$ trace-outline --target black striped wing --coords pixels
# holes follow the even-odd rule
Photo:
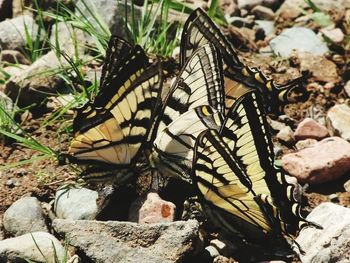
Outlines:
[[[224,113],[224,94],[223,87],[222,64],[221,55],[212,44],[205,44],[194,52],[183,67],[179,75],[172,86],[170,91],[164,103],[164,106],[158,120],[154,133],[154,138],[174,120],[187,111],[198,106],[209,106],[221,113]]]
[[[222,54],[224,62],[225,74],[225,93],[227,98],[225,107],[230,108],[235,100],[241,95],[250,90],[258,90],[263,94],[265,105],[267,111],[273,113],[279,112],[282,105],[292,102],[303,101],[308,97],[306,90],[301,85],[305,77],[298,78],[284,85],[278,85],[274,83],[272,79],[267,79],[262,72],[254,68],[250,68],[241,62],[232,44],[203,10],[199,8],[192,12],[185,24],[182,36],[180,49],[180,62],[183,63],[190,57],[193,51],[205,44],[212,43]],[[239,86],[239,82],[244,84],[239,91],[235,91],[235,87]]]
[[[151,127],[158,101],[158,97],[161,85],[160,69],[158,63],[147,67],[147,59],[142,49],[137,45],[131,54],[114,77],[110,79],[110,86],[108,90],[105,90],[104,96],[108,99],[103,107],[94,107],[92,103],[78,111],[73,123],[74,137],[71,142],[69,153],[74,161],[92,164],[93,163],[108,164],[114,166],[127,167],[134,163],[146,140]]]
[[[258,92],[249,92],[239,98],[229,111],[222,127],[221,136],[232,152],[240,166],[245,172],[252,182],[252,189],[257,195],[270,196],[276,209],[274,211],[279,211],[272,216],[281,221],[281,231],[288,232],[296,232],[299,223],[306,222],[299,212],[300,207],[298,202],[294,197],[293,193],[295,186],[287,182],[285,174],[281,171],[277,170],[274,165],[274,156],[273,147],[269,132],[269,127],[265,115],[261,97]]]
[[[190,178],[193,156],[193,151],[196,139],[201,132],[207,129],[214,129],[219,130],[222,123],[222,114],[208,106],[198,106],[198,107],[191,109],[176,119],[165,128],[157,137],[154,142],[154,151],[152,155],[152,158],[156,164],[155,165],[164,175],[169,176],[176,177],[184,180],[190,182]]]
[[[218,132],[214,130],[208,130],[201,133],[197,140],[195,148],[195,155],[193,161],[193,167],[192,176],[199,193],[204,201],[204,212],[228,232],[244,236],[254,240],[264,237],[268,233],[275,231],[274,226],[274,219],[269,217],[275,208],[269,204],[271,198],[267,195],[257,195],[252,188],[256,182],[251,178],[247,177],[237,162]]]

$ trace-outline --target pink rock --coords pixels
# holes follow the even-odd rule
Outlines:
[[[321,32],[322,33],[333,42],[336,43],[341,43],[344,39],[344,34],[341,29],[337,28],[333,28],[335,29],[322,29],[320,30]]]
[[[138,222],[141,223],[153,223],[166,222],[170,222],[174,221],[175,209],[176,208],[174,204],[165,200],[161,199],[157,193],[149,193],[145,202],[144,202],[139,210],[139,215]]]
[[[284,169],[291,175],[296,177],[299,182],[318,183],[322,183],[334,180],[340,177],[348,171],[350,170],[350,143],[343,139],[338,137],[331,137],[322,140],[311,147],[303,149],[297,152],[284,155],[282,158],[282,164]]]
[[[310,118],[306,118],[301,122],[300,122],[294,134],[294,138],[297,140],[310,139],[322,139],[329,136],[329,133],[326,127],[323,126],[314,120]]]

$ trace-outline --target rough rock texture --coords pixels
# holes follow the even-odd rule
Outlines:
[[[2,50],[0,56],[2,64],[4,62],[15,64],[20,64],[29,65],[30,63],[26,57],[20,52],[16,50]]]
[[[331,129],[331,134],[334,135],[338,135],[347,140],[350,142],[350,108],[348,105],[344,104],[340,104],[332,107],[327,113],[327,123],[328,125]]]
[[[150,223],[171,222],[174,220],[176,206],[172,203],[161,199],[157,193],[148,193],[146,200],[142,199],[137,201],[131,208],[129,213],[131,221],[141,223]]]
[[[30,105],[34,103],[39,103],[43,101],[48,95],[46,94],[54,93],[61,83],[63,83],[59,76],[53,71],[59,69],[61,63],[57,57],[54,51],[50,51],[50,52],[40,58],[27,68],[17,74],[12,75],[12,76],[6,84],[5,89],[5,93],[14,101],[18,96],[18,105],[22,107]],[[65,61],[62,62],[65,64]]]
[[[258,5],[251,10],[252,14],[254,14],[257,19],[268,20],[274,20],[275,16],[274,12],[270,9],[270,8]]]
[[[310,118],[306,118],[301,122],[300,122],[297,128],[294,133],[294,138],[297,140],[301,140],[310,138],[311,139],[315,139],[319,140],[329,136],[329,133],[326,127],[323,126],[314,120]]]
[[[69,241],[71,245],[77,248],[89,257],[92,261],[97,263],[108,262],[150,262],[157,263],[182,262],[187,256],[191,255],[198,240],[198,222],[193,220],[189,221],[178,221],[170,223],[148,224],[139,224],[128,222],[109,221],[105,222],[97,221],[78,221],[57,219],[53,221],[53,228],[60,234],[69,236]]]
[[[296,142],[295,147],[299,150],[309,147],[310,147],[317,143],[317,140],[315,139],[306,139],[304,140],[298,140],[300,141]]]
[[[339,137],[329,137],[331,138],[326,138],[310,147],[301,150],[297,152],[284,155],[282,159],[283,168],[290,174],[296,177],[299,182],[321,183],[333,180],[341,176],[345,173],[350,170],[350,143]]]
[[[294,27],[283,30],[281,34],[270,41],[270,46],[276,55],[286,58],[288,58],[292,51],[296,50],[299,52],[309,52],[316,55],[322,55],[328,51],[329,51],[327,45],[319,38],[317,36],[311,29],[300,27]]]
[[[307,71],[311,72],[314,80],[317,81],[324,82],[337,83],[341,80],[337,72],[337,67],[335,63],[325,58],[324,56],[316,55],[306,52],[301,52],[297,54],[300,61],[300,67],[301,71]],[[322,67],[319,66],[322,65]]]
[[[317,207],[308,215],[307,219],[322,226],[324,230],[320,230],[312,227],[304,228],[300,233],[296,240],[301,247],[306,253],[300,256],[303,263],[311,263],[350,262],[350,215],[350,208],[346,208],[332,203],[323,203]]]
[[[0,262],[30,262],[28,261],[24,261],[24,259],[34,262],[56,263],[55,258],[56,256],[60,262],[64,262],[65,254],[66,254],[65,250],[59,241],[52,235],[48,233],[44,232],[35,232],[30,234],[26,234],[21,236],[0,241]],[[40,249],[39,251],[38,246]]]
[[[39,231],[48,232],[48,230],[40,203],[36,197],[25,197],[18,200],[11,205],[6,211],[4,215],[3,222],[5,230],[9,233],[16,236],[22,235],[27,233]]]
[[[98,210],[97,203],[98,193],[89,189],[83,188],[72,188],[70,189],[62,189],[56,192],[55,199],[55,203],[54,210],[58,218],[67,219],[73,219],[77,220],[82,219],[95,219]]]
[[[76,16],[83,16],[87,18],[92,24],[97,24],[96,19],[94,19],[94,15],[96,17],[97,12],[97,16],[103,20],[110,30],[112,34],[115,34],[121,37],[126,37],[125,26],[125,22],[123,18],[125,15],[125,5],[123,1],[119,3],[114,0],[87,1],[83,1],[79,0],[77,4],[78,9],[82,12],[76,11]],[[135,21],[137,21],[140,14],[140,8],[135,5]],[[128,8],[127,12],[129,17],[131,14],[131,9],[129,3],[127,7]],[[91,14],[88,10],[89,8],[95,12],[95,13]],[[84,3],[89,7],[87,8]],[[129,18],[128,21],[132,21]],[[108,10],[108,12],[105,11]]]
[[[34,40],[37,34],[38,27],[32,17],[28,16],[20,16],[18,17],[0,22],[0,45],[1,49],[20,49],[24,47],[26,43],[25,25]]]

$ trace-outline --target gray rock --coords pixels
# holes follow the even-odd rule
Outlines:
[[[258,5],[261,5],[263,1],[264,0],[238,0],[237,2],[239,10],[240,9],[245,9],[249,10]]]
[[[170,223],[148,224],[139,224],[128,222],[109,221],[105,222],[99,221],[86,221],[88,220],[79,221],[57,219],[53,221],[53,227],[59,234],[69,236],[69,243],[81,251],[94,262],[98,263],[107,262],[150,262],[157,263],[182,262],[185,258],[193,253],[194,248],[199,240],[198,235],[198,222],[193,220],[187,221],[178,221]]]
[[[15,202],[8,208],[4,214],[3,222],[5,230],[9,233],[13,235],[17,236],[28,233],[33,232],[39,231],[48,232],[48,230],[40,203],[37,198],[33,197],[25,197],[20,199]]]
[[[67,219],[77,219],[75,220],[84,219],[95,219],[98,209],[96,201],[98,197],[98,193],[89,189],[83,188],[72,188],[68,189],[62,189],[56,192],[55,199],[55,203],[54,210],[58,218]]]
[[[83,31],[77,28],[74,28],[70,25],[64,22],[60,22],[52,27],[51,33],[50,42],[56,49],[65,51],[69,56],[76,55],[80,56],[84,54],[85,49],[86,45],[86,40]]]
[[[327,113],[327,123],[328,125],[331,129],[331,134],[334,135],[338,135],[342,137],[344,139],[350,142],[350,108],[348,105],[344,104],[340,104],[332,107]]]
[[[76,15],[79,17],[86,17],[91,24],[94,25],[97,30],[102,30],[100,26],[94,17],[98,17],[98,19],[102,19],[105,24],[109,29],[112,33],[125,38],[127,35],[125,31],[125,20],[124,22],[125,14],[125,3],[122,1],[118,2],[114,0],[83,1],[79,0],[77,3]],[[140,7],[135,6],[135,18],[137,22],[140,15]],[[130,4],[127,4],[128,21],[131,21],[131,11]],[[89,12],[89,9],[94,11],[93,13]]]
[[[255,22],[259,28],[261,28],[264,32],[266,37],[267,36],[268,36],[274,33],[275,29],[274,22],[272,21],[259,20],[255,20]]]
[[[33,8],[32,3],[33,5],[33,1],[31,0],[12,0],[12,17],[16,17],[24,15],[27,15],[33,17],[33,12],[29,9]]]
[[[38,27],[33,18],[29,16],[20,16],[18,17],[0,22],[0,45],[1,49],[20,49],[26,46],[26,37],[25,28],[27,28],[30,35],[34,40],[38,33]]]
[[[273,50],[275,54],[285,58],[288,58],[290,54],[293,50],[300,52],[309,52],[318,55],[322,55],[329,51],[327,45],[319,38],[317,36],[311,29],[300,27],[292,27],[294,28],[285,29],[281,34],[270,41],[270,45]]]
[[[274,20],[275,16],[275,14],[270,8],[258,5],[259,6],[255,6],[251,11],[253,15],[254,14],[255,15],[257,19],[268,20]]]
[[[20,52],[16,50],[2,50],[1,53],[1,60],[2,64],[4,62],[15,64],[19,64],[28,65],[30,64],[30,61]]]
[[[30,234],[26,234],[21,236],[0,241],[0,262],[29,262],[42,262],[49,263],[64,262],[66,255],[66,251],[58,240],[52,235],[48,233],[44,232],[35,232]],[[57,257],[58,261],[55,260]],[[26,261],[24,259],[29,260]],[[40,249],[39,251],[38,246]]]
[[[350,251],[349,247],[350,233],[350,208],[346,208],[332,203],[323,203],[318,206],[308,215],[307,219],[322,226],[324,230],[320,230],[312,227],[302,229],[297,238],[296,241],[306,253],[300,256],[302,263],[314,263],[343,262],[341,263],[350,262]]]

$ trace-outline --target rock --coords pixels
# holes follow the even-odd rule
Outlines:
[[[302,228],[296,241],[306,253],[304,255],[300,254],[301,261],[304,263],[314,263],[343,262],[350,262],[350,256],[349,244],[350,236],[350,209],[331,203],[323,203],[318,206],[307,216],[307,220],[314,222],[322,226],[322,230],[311,227]]]
[[[9,49],[11,50],[24,48],[26,44],[26,35],[25,28],[27,27],[28,31],[30,35],[34,40],[37,36],[38,32],[38,27],[33,18],[29,16],[22,16],[0,22],[0,46],[2,50]]]
[[[77,255],[75,255],[71,257],[67,262],[68,263],[81,263],[82,262],[79,256]]]
[[[344,184],[344,189],[348,192],[350,193],[350,180],[349,180],[345,183]]]
[[[255,22],[259,28],[261,28],[264,32],[265,36],[268,36],[274,33],[275,29],[274,22],[272,21],[259,20],[255,20]],[[270,48],[269,46],[266,47]]]
[[[275,16],[274,12],[270,9],[270,8],[258,5],[259,6],[255,6],[251,11],[253,15],[254,14],[255,15],[257,19],[268,20],[274,20]]]
[[[350,143],[350,107],[345,104],[340,104],[332,107],[327,113],[327,123],[328,125],[331,129],[331,135],[335,135],[334,136],[338,135],[342,137],[344,139],[349,141]]]
[[[329,136],[329,133],[326,127],[325,127],[314,120],[310,118],[306,118],[301,122],[299,124],[295,132],[294,133],[294,137],[296,140],[313,139],[319,140]]]
[[[89,189],[85,188],[64,188],[57,191],[55,197],[55,201],[54,210],[58,218],[67,219],[75,219],[79,220],[84,219],[84,220],[95,219],[98,210],[97,203],[98,193]]]
[[[336,43],[341,43],[344,39],[344,34],[340,28],[328,29],[325,28],[320,30],[320,32],[326,36],[329,39],[333,42]]]
[[[126,9],[129,17],[128,21],[131,21],[131,12],[130,3],[128,3],[126,8],[124,2],[119,3],[113,0],[87,1],[79,0],[76,5],[76,15],[79,17],[83,17],[87,19],[91,24],[96,26],[101,31],[101,27],[94,17],[96,17],[95,12],[102,18],[109,29],[110,29],[111,33],[123,38],[127,38],[127,34],[125,31],[125,21],[124,21]],[[135,21],[139,21],[141,12],[141,7],[134,6],[135,17]],[[88,10],[93,10],[93,14]],[[108,10],[108,12],[105,11]]]
[[[293,135],[293,131],[289,126],[285,126],[284,128],[279,131],[276,135],[277,138],[282,141],[288,143],[292,143],[294,140]]]
[[[54,74],[49,72],[51,70],[57,69],[62,65],[60,64],[66,65],[66,61],[59,61],[54,51],[50,51],[50,52],[43,56],[37,60],[31,65],[17,74],[12,75],[5,87],[5,92],[11,99],[16,100],[18,97],[18,106],[23,107],[28,106],[34,103],[40,103],[50,94],[55,93],[56,89],[63,83],[62,79],[60,78],[58,74]]]
[[[5,239],[5,233],[4,232],[2,219],[0,217],[0,241]]]
[[[300,63],[300,70],[303,71],[308,71],[312,73],[313,78],[315,81],[324,82],[336,83],[340,81],[340,78],[337,72],[337,67],[335,63],[325,58],[324,56],[316,55],[306,52],[299,52],[297,55],[299,59]],[[318,66],[322,64],[322,67]]]
[[[335,202],[339,202],[339,197],[337,193],[332,193],[334,194],[330,194],[328,197],[330,201],[334,203]]]
[[[1,62],[3,63],[5,62],[15,64],[29,65],[30,63],[30,61],[20,52],[16,50],[2,50],[1,53]]]
[[[174,221],[175,213],[176,206],[172,203],[161,199],[157,193],[148,193],[146,200],[137,200],[131,207],[129,215],[130,220],[135,222],[142,223],[153,223],[170,222]]]
[[[29,9],[33,8],[32,3],[33,5],[33,1],[31,0],[12,0],[12,16],[15,17],[26,15],[33,17],[33,12]],[[40,3],[43,4],[44,1]]]
[[[276,10],[277,7],[280,6],[281,2],[284,2],[280,0],[263,0],[263,1],[262,5],[266,7],[268,7],[274,10]]]
[[[318,142],[317,141],[316,139],[304,139],[306,140],[301,140],[297,141],[295,145],[298,150],[299,150],[309,147],[313,146],[313,145]]]
[[[347,81],[344,87],[345,92],[349,98],[350,96],[350,80],[348,81]]]
[[[0,101],[1,105],[7,112],[12,114],[13,113],[19,110],[19,109],[7,95],[0,91]]]
[[[322,183],[334,180],[340,177],[348,171],[350,170],[350,143],[338,137],[329,137],[331,138],[326,138],[310,147],[306,148],[294,153],[285,154],[282,158],[282,164],[284,169],[291,175],[297,178],[299,182],[318,183]]]
[[[0,21],[2,21],[6,19],[6,18],[10,18],[12,15],[12,0],[0,0]]]
[[[76,55],[80,56],[84,54],[86,43],[85,37],[83,31],[76,28],[74,28],[70,25],[64,22],[60,22],[53,26],[51,32],[50,43],[59,50],[64,50],[68,56]],[[77,54],[74,53],[77,52]]]
[[[302,14],[303,10],[300,6],[304,5],[304,0],[286,0],[280,7],[277,12],[278,20],[279,21],[285,21],[287,22],[292,21],[298,17]]]
[[[209,246],[205,247],[205,249],[209,254],[211,258],[214,258],[220,255],[220,254],[217,249],[213,246]]]
[[[293,27],[291,28],[285,29],[282,33],[270,41],[270,45],[276,55],[286,58],[288,58],[292,51],[296,50],[299,52],[309,52],[316,55],[322,55],[329,51],[329,50],[326,44],[321,41],[313,31],[307,28],[299,27]]]
[[[261,5],[263,1],[264,0],[238,0],[237,2],[239,10],[240,9],[245,9],[249,10],[258,5]]]
[[[108,221],[107,222],[82,220],[78,221],[57,219],[53,221],[53,228],[60,234],[69,237],[69,243],[83,253],[93,262],[151,262],[155,263],[182,262],[193,253],[194,249],[199,241],[198,232],[198,222],[194,220],[184,221],[178,221],[170,223],[146,224],[138,224],[130,222]]]
[[[67,256],[64,248],[58,240],[52,235],[48,233],[44,232],[33,232],[35,233],[26,234],[21,236],[0,241],[0,262],[44,262],[48,263],[65,262],[64,260]]]
[[[273,130],[278,131],[279,131],[285,128],[287,126],[284,123],[274,120],[270,118],[267,118],[269,124]]]
[[[4,214],[3,222],[5,230],[12,235],[18,236],[24,234],[37,231],[48,232],[48,230],[40,203],[36,197],[25,197],[20,199],[15,202],[8,208]]]
[[[232,25],[239,28],[245,27],[248,28],[253,28],[254,24],[254,20],[252,18],[248,17],[240,17],[234,16],[229,18],[228,18],[227,22]]]

